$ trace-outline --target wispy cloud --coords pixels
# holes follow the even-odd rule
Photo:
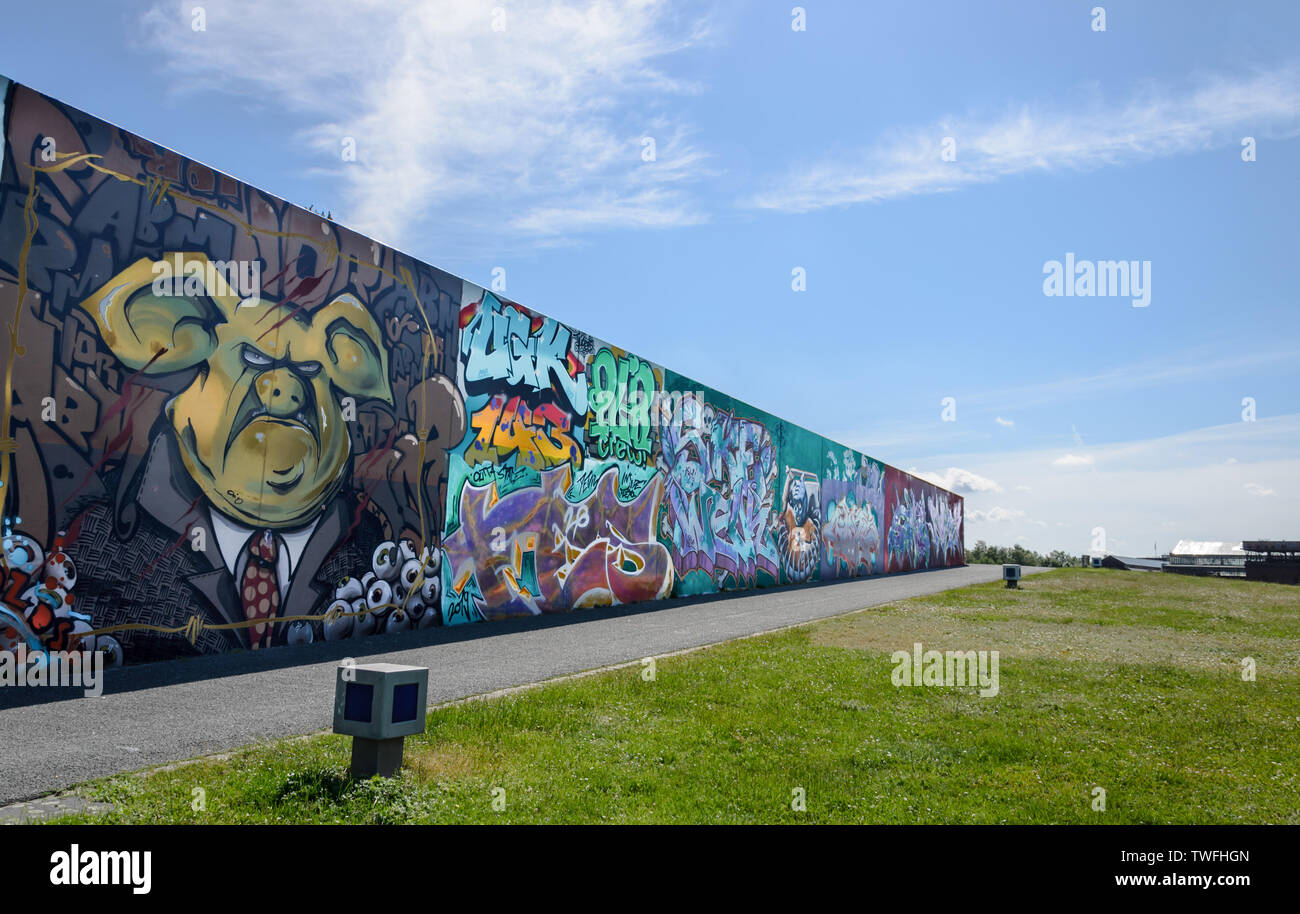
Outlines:
[[[997,523],[1008,522],[1028,517],[1023,510],[995,506],[985,511],[977,510],[969,512],[968,517],[971,521]]]
[[[1095,458],[1091,455],[1084,454],[1080,455],[1068,453],[1053,460],[1052,463],[1054,466],[1067,468],[1092,466],[1095,462]]]
[[[1027,103],[995,115],[943,119],[931,124],[895,130],[876,144],[849,157],[798,165],[785,177],[771,181],[746,203],[754,208],[794,212],[890,200],[913,195],[947,192],[1028,172],[1066,170],[1081,171],[1239,144],[1243,135],[1293,135],[1300,127],[1300,68],[1293,65],[1247,76],[1208,78],[1178,92],[1150,86],[1117,103],[1095,95],[1081,104],[1047,106]],[[955,159],[946,162],[942,157],[944,139],[954,140]]]
[[[1001,416],[995,417],[995,421],[998,425],[1009,428],[1014,426],[1014,420],[1007,419]]]
[[[945,472],[921,471],[914,467],[906,471],[953,492],[1003,492],[1002,487],[995,481],[959,467],[948,467]]]
[[[1232,355],[1219,355],[1213,346],[1207,345],[1178,350],[1156,359],[1143,360],[1093,373],[1044,378],[1034,377],[1017,386],[957,391],[963,418],[996,416],[996,411],[1027,410],[1048,404],[1058,408],[1065,404],[1091,400],[1100,394],[1127,391],[1154,391],[1166,386],[1213,378],[1257,377],[1260,371],[1275,366],[1290,367],[1300,361],[1300,351],[1292,347],[1265,349],[1244,348]],[[933,420],[935,412],[927,410],[923,419],[874,423],[869,430],[851,428],[835,430],[834,437],[870,453],[908,452],[935,453],[939,446],[955,453],[957,448],[1002,447],[1006,439],[989,433],[987,427],[975,422],[942,423]],[[1084,446],[1076,431],[1073,438],[1076,449]]]
[[[1082,399],[1106,392],[1154,389],[1164,385],[1208,378],[1237,376],[1243,373],[1257,374],[1263,368],[1274,365],[1294,366],[1300,354],[1293,346],[1269,349],[1244,349],[1229,355],[1221,354],[1224,345],[1220,344],[1188,348],[1153,359],[1128,364],[1089,374],[1067,376],[1054,379],[1036,379],[1017,386],[964,392],[962,396],[962,405],[987,408],[1010,407],[1023,408],[1061,402],[1065,398]]]
[[[1300,497],[1291,483],[1300,471],[1300,413],[1247,422],[1234,422],[1160,437],[1088,446],[1096,462],[1088,472],[1066,472],[1052,465],[1061,452],[1036,448],[980,454],[944,453],[924,459],[922,465],[958,465],[981,477],[1014,482],[1006,494],[976,493],[966,494],[967,543],[979,538],[1004,543],[1023,535],[1038,552],[1059,548],[1076,554],[1089,550],[1096,526],[1104,529],[1109,550],[1122,554],[1150,554],[1155,540],[1166,550],[1178,538],[1235,541],[1244,539],[1293,538]],[[1236,463],[1224,462],[1227,454],[1236,455]]]
[[[578,2],[459,0],[434,4],[405,0],[370,0],[357,4],[318,3],[313,0],[227,0],[208,9],[206,33],[195,37],[189,11],[173,1],[156,5],[143,16],[151,47],[161,50],[173,86],[185,90],[212,89],[265,97],[320,123],[303,132],[317,156],[313,167],[344,186],[346,207],[336,207],[348,224],[389,243],[403,244],[422,223],[515,234],[542,241],[596,228],[674,226],[705,221],[689,189],[703,171],[706,155],[692,144],[690,124],[673,122],[662,111],[662,99],[696,91],[696,86],[670,75],[665,65],[672,57],[708,41],[708,22],[676,14],[665,0],[590,0]],[[344,162],[340,153],[346,137],[356,140],[356,161]],[[349,34],[349,53],[321,53]],[[647,135],[655,140],[653,162],[645,160]]]

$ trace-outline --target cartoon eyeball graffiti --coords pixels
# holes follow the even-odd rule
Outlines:
[[[99,651],[104,655],[104,668],[112,668],[121,666],[124,661],[124,654],[120,643],[113,637],[109,635],[97,635],[82,639],[81,645],[84,650]]]
[[[437,549],[425,549],[423,556],[424,576],[420,592],[420,599],[427,606],[440,606],[441,590],[441,551]]]
[[[424,564],[426,568],[432,568],[436,569],[440,566],[442,554],[440,549],[435,547],[425,547],[418,556]]]
[[[357,637],[363,637],[374,633],[377,627],[378,619],[375,613],[369,611],[369,607],[366,599],[360,598],[353,601],[351,605],[355,620],[353,634]]]
[[[361,580],[351,577],[345,577],[339,583],[336,588],[335,595],[336,599],[349,602],[350,603],[365,596],[365,587]]]
[[[392,541],[385,541],[376,548],[372,557],[372,564],[373,572],[377,577],[390,582],[396,578],[401,567],[400,549]]]
[[[411,621],[409,616],[400,609],[395,609],[389,615],[386,621],[385,629],[385,633],[389,634],[406,631],[411,628]]]
[[[305,644],[311,643],[314,639],[314,634],[312,626],[309,622],[302,620],[298,620],[290,623],[286,633],[286,643],[290,645]]]
[[[417,627],[421,630],[442,625],[442,613],[439,604],[432,604],[427,607],[424,613],[418,620]]]
[[[323,626],[323,633],[326,641],[334,641],[346,639],[352,634],[356,619],[351,615],[353,611],[351,603],[343,599],[337,599],[328,607]]]
[[[404,539],[400,541],[399,548],[400,556],[403,564],[406,562],[419,557],[412,541],[408,539]]]
[[[387,606],[393,602],[393,593],[391,585],[386,581],[381,579],[377,579],[369,585],[366,594],[366,601],[370,609],[374,612],[382,612]]]
[[[403,608],[412,621],[413,625],[412,627],[416,627],[427,611],[424,604],[417,599],[411,599]]]
[[[20,571],[29,576],[34,575],[44,562],[44,553],[38,543],[30,537],[21,533],[8,533],[3,540],[3,544],[6,562],[10,569]]]
[[[421,601],[427,606],[439,606],[441,602],[441,580],[440,575],[435,573],[426,577],[422,585],[420,593]]]
[[[421,583],[421,577],[423,570],[419,559],[412,557],[403,564],[399,578],[400,585],[404,593],[409,592],[415,588]]]
[[[55,586],[50,584],[51,579],[60,587],[67,591],[72,590],[76,582],[76,573],[75,566],[67,554],[60,550],[53,553],[47,560],[45,564],[45,574],[47,581],[47,586]]]

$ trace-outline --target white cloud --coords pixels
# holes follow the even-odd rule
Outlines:
[[[995,421],[998,425],[1009,428],[1014,426],[1014,421],[1000,416],[995,417]]]
[[[688,185],[702,175],[705,155],[690,144],[691,125],[671,121],[662,114],[663,98],[696,90],[665,71],[670,57],[707,41],[708,24],[674,13],[665,0],[593,0],[575,3],[516,0],[507,6],[486,0],[428,3],[411,0],[366,0],[360,4],[320,3],[311,0],[227,0],[207,15],[207,32],[197,40],[173,2],[153,6],[143,18],[148,46],[163,53],[173,89],[224,91],[268,99],[321,122],[303,137],[320,156],[318,170],[344,187],[346,224],[389,243],[410,243],[419,224],[437,222],[453,237],[457,226],[550,241],[572,232],[609,227],[659,227],[699,223],[707,218],[692,200]],[[357,161],[343,164],[339,154],[344,136],[356,139]],[[655,162],[642,161],[642,137],[655,138]],[[493,8],[505,10],[505,29],[493,30]],[[336,52],[338,35],[349,35],[348,52]]]
[[[1004,501],[998,506],[1026,513],[981,530],[973,516],[977,510],[989,514],[1000,499],[988,494],[966,495],[966,516],[972,520],[967,532],[968,545],[978,537],[1005,545],[1016,535],[1029,536],[1032,548],[1043,553],[1057,548],[1080,554],[1091,549],[1093,528],[1104,527],[1109,550],[1121,554],[1156,554],[1182,539],[1234,542],[1249,539],[1294,539],[1300,500],[1294,481],[1300,474],[1300,414],[1293,413],[1248,423],[1237,421],[1162,437],[1111,443],[1091,443],[1087,452],[1096,458],[1092,470],[1065,474],[1051,463],[1060,450],[1037,448],[984,453],[936,453],[924,458],[921,465],[960,465],[981,476],[1014,482],[1016,494],[1010,504]],[[1269,496],[1251,496],[1249,484],[1274,492]],[[1035,526],[1038,517],[1049,523],[1047,527]],[[1229,453],[1239,462],[1226,465]]]
[[[1140,390],[1148,393],[1163,387],[1211,378],[1255,378],[1266,366],[1290,367],[1300,360],[1300,350],[1293,348],[1235,350],[1233,356],[1218,356],[1213,346],[1207,345],[1179,350],[1152,360],[1120,366],[1090,375],[1079,375],[1052,379],[1032,378],[1012,387],[968,391],[962,394],[963,416],[993,417],[1000,412],[1091,400],[1101,393]],[[971,448],[993,441],[976,422],[936,423],[927,409],[923,419],[875,423],[868,429],[832,429],[833,437],[868,453],[934,453],[933,448]],[[1084,447],[1076,430],[1073,439],[1077,448]]]
[[[1080,105],[1048,107],[1028,104],[992,117],[947,118],[925,126],[895,130],[889,137],[849,158],[828,159],[799,167],[783,179],[774,181],[747,202],[755,208],[803,212],[829,207],[878,202],[919,194],[938,193],[1034,171],[1085,170],[1239,144],[1243,135],[1292,135],[1300,126],[1300,68],[1290,66],[1243,77],[1216,77],[1181,92],[1147,88],[1118,103],[1095,97]],[[943,137],[955,139],[955,161],[943,161],[940,154]]]
[[[962,399],[968,409],[972,404],[992,409],[1026,408],[1043,404],[1090,398],[1101,393],[1131,390],[1143,390],[1200,379],[1240,376],[1243,372],[1255,376],[1265,366],[1279,364],[1285,366],[1294,365],[1300,354],[1294,347],[1266,350],[1239,351],[1225,357],[1212,343],[1168,353],[1157,359],[1123,365],[1090,375],[1077,375],[1051,380],[1039,379],[1007,388],[968,392]]]
[[[1024,485],[1016,485],[1014,488],[1016,491],[1031,492],[1032,490],[1030,486]]]
[[[1068,453],[1053,460],[1052,465],[1060,467],[1075,467],[1092,466],[1095,462],[1094,456],[1086,454],[1078,455]]]
[[[1002,486],[992,480],[958,467],[949,467],[943,474],[930,471],[923,472],[913,468],[906,471],[952,492],[1003,492]]]
[[[1243,487],[1253,496],[1276,496],[1275,489],[1265,487],[1253,482],[1246,482]]]
[[[1018,509],[1010,509],[1002,507],[994,507],[986,511],[976,510],[968,512],[968,518],[973,521],[981,521],[994,523],[1007,522],[1027,517],[1026,512]]]
[[[1030,524],[1039,527],[1048,527],[1047,522],[1033,519],[1024,510],[999,506],[986,510],[970,510],[967,514],[967,520],[976,526],[987,523],[999,524],[1006,523]]]

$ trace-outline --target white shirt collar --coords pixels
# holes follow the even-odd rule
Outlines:
[[[216,510],[211,510],[210,515],[213,529],[219,550],[230,573],[238,579],[237,568],[242,557],[241,553],[251,536],[263,528],[256,528],[237,523]],[[303,551],[319,522],[319,517],[308,525],[291,530],[275,530],[285,544],[288,564],[287,573],[291,575],[296,567]],[[286,555],[281,554],[281,562],[285,561]]]

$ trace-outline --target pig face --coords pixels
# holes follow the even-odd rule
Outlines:
[[[118,274],[82,304],[115,356],[130,369],[156,375],[200,367],[194,381],[168,404],[167,413],[178,440],[183,466],[215,508],[249,526],[294,527],[311,520],[336,493],[348,475],[351,445],[342,405],[344,396],[392,401],[386,352],[375,320],[357,298],[346,293],[308,314],[289,302],[272,302],[257,296],[241,298],[201,253],[170,255],[184,266],[186,294],[160,294],[155,283],[156,263],[144,258]]]

